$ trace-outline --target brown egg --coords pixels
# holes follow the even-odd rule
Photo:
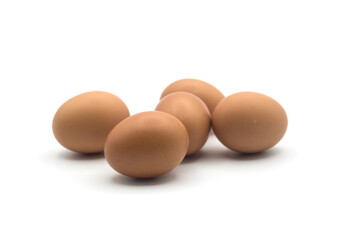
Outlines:
[[[105,144],[105,157],[110,166],[115,170],[124,175],[137,178],[150,178],[162,175],[174,169],[183,159],[187,151],[189,143],[188,135],[185,127],[178,119],[171,115],[163,112],[153,111],[136,114],[119,123],[109,134]]]
[[[189,137],[189,147],[187,151],[188,155],[192,154],[200,150],[203,146],[207,140],[211,126],[211,121],[210,114],[206,106],[201,99],[194,95],[186,92],[176,92],[168,95],[161,99],[159,103],[156,108],[156,110],[168,113],[174,116],[180,120],[184,125],[187,130]]]
[[[263,151],[272,147],[280,141],[286,132],[288,122],[286,113],[280,104],[273,99],[263,94],[252,92],[240,92],[227,97],[219,103],[213,113],[213,120],[212,124],[213,130],[218,139],[226,146],[232,150],[244,153],[254,153]]]
[[[94,153],[103,151],[106,138],[108,134],[114,126],[124,119],[129,116],[129,112],[124,102],[119,98],[111,93],[99,91],[91,91],[75,96],[63,104],[57,111],[54,117],[52,126],[54,135],[61,145],[70,150],[82,153]]]
[[[224,95],[216,88],[210,84],[206,82],[200,80],[194,79],[182,79],[172,83],[168,86],[166,87],[161,96],[161,99],[167,95],[174,92],[179,92],[179,91],[192,93],[193,94],[197,96],[204,101],[204,102],[207,106],[210,112],[211,113],[212,113],[216,106],[224,97]]]

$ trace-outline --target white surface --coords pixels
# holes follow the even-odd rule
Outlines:
[[[0,1],[0,44],[1,114],[0,135],[2,150],[0,173],[1,196],[0,203],[0,239],[264,239],[359,239],[360,211],[359,185],[360,181],[359,137],[360,19],[359,1],[176,1],[11,1]],[[163,89],[174,80],[188,77],[202,79],[212,83],[226,95],[239,91],[255,91],[264,93],[278,100],[288,112],[289,127],[284,139],[273,149],[261,155],[238,157],[221,145],[212,134],[201,153],[188,160],[168,175],[153,181],[135,181],[119,175],[108,166],[101,155],[88,159],[67,151],[56,142],[51,131],[52,117],[59,106],[70,97],[89,90],[105,90],[118,95],[126,102],[132,114],[154,108]]]

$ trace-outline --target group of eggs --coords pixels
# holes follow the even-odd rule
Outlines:
[[[69,150],[82,153],[91,153],[104,152],[106,160],[113,169],[124,175],[137,178],[150,178],[160,176],[174,169],[186,156],[198,152],[204,145],[207,140],[211,128],[220,142],[230,149],[242,153],[256,153],[269,149],[279,142],[287,130],[287,115],[281,105],[273,99],[263,94],[252,92],[239,92],[226,97],[215,87],[204,81],[193,79],[182,79],[172,83],[163,92],[159,102],[154,111],[143,112],[131,116],[127,107],[121,99],[111,93],[99,91],[88,92],[75,96],[63,104],[57,111],[53,120],[53,132],[59,143]]]

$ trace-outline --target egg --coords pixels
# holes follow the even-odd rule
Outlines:
[[[74,97],[65,102],[57,111],[53,119],[52,127],[54,135],[58,142],[66,148],[73,151],[83,153],[95,153],[103,151],[106,138],[108,134],[115,125],[130,115],[127,107],[121,99],[111,93],[99,91],[93,91],[81,94]]]
[[[193,154],[200,150],[203,146],[207,140],[211,126],[211,121],[210,114],[206,106],[201,99],[194,95],[186,92],[176,92],[168,95],[161,99],[155,110],[165,112],[170,114],[174,116],[180,120],[184,125],[187,130],[189,137],[189,146],[187,151],[187,155]]]
[[[277,144],[283,137],[287,129],[288,120],[286,112],[280,104],[273,99],[263,94],[252,92],[240,92],[231,95],[222,100],[217,106],[213,113],[212,120],[212,128],[217,138],[228,148],[241,153],[254,153],[266,150]]]
[[[183,124],[175,117],[165,112],[153,111],[136,114],[124,120],[114,127],[108,136],[105,145],[105,157],[110,166],[115,170],[120,173],[127,176],[137,178],[153,178],[165,174],[173,169],[184,159],[189,145],[189,140],[187,131]]]
[[[167,95],[174,92],[178,92],[181,91],[191,93],[197,96],[204,101],[204,102],[207,106],[210,112],[211,113],[212,113],[216,106],[224,97],[224,95],[216,88],[210,84],[206,82],[200,80],[194,79],[182,79],[172,83],[168,86],[164,90],[161,95],[161,99]]]

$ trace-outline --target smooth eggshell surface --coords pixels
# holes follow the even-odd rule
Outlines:
[[[120,173],[130,177],[141,178],[150,178],[162,175],[174,169],[183,159],[186,154],[189,144],[189,140],[187,132],[184,126],[178,119],[171,115],[163,112],[153,111],[136,114],[119,123],[109,134],[105,146],[105,157],[110,166],[115,170]]]
[[[54,117],[52,126],[54,135],[61,145],[70,150],[82,153],[94,153],[103,151],[106,138],[108,134],[114,126],[124,119],[129,116],[129,112],[124,102],[119,98],[111,93],[99,91],[91,91],[75,96],[63,104],[57,111]]]
[[[194,79],[182,79],[172,83],[168,86],[166,87],[161,96],[161,99],[167,95],[174,92],[188,92],[193,94],[199,97],[207,106],[210,112],[211,113],[212,113],[216,106],[224,97],[224,95],[216,88],[212,85],[206,82],[200,80]]]
[[[206,142],[208,137],[211,126],[211,121],[210,114],[206,106],[201,99],[194,95],[186,92],[176,92],[168,95],[161,99],[159,103],[156,108],[156,110],[168,113],[174,116],[180,120],[184,125],[188,132],[189,136],[189,147],[187,153],[189,155],[194,153],[200,150]]]
[[[227,97],[219,103],[213,113],[212,126],[214,132],[218,139],[227,147],[235,151],[245,153],[254,153],[263,151],[272,147],[280,141],[286,132],[288,121],[286,113],[282,106],[273,99],[263,94],[252,92],[239,92]]]

